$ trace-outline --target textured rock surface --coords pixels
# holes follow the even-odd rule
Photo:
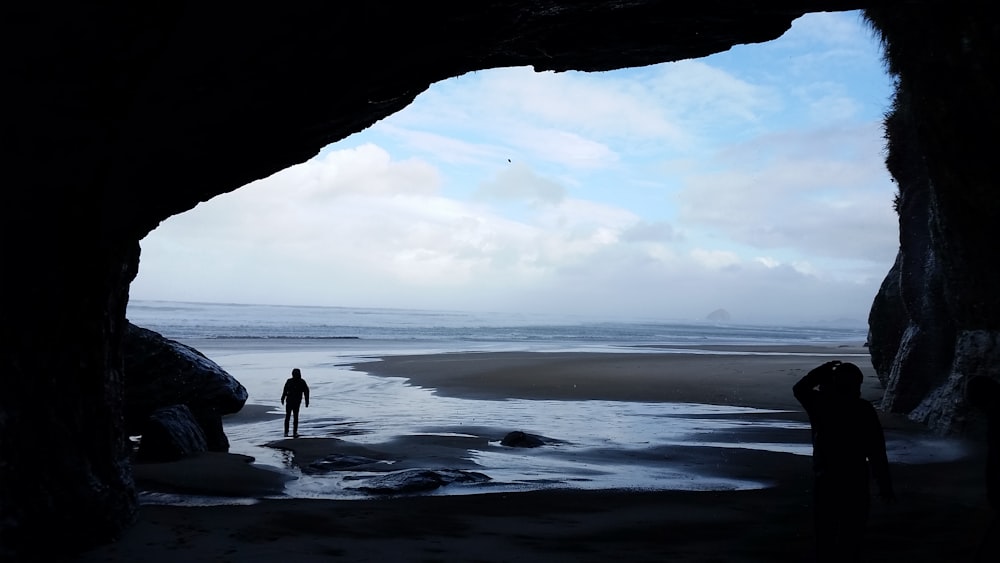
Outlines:
[[[207,451],[207,445],[205,434],[187,405],[174,405],[157,409],[147,417],[142,427],[142,436],[135,460],[142,462],[169,462]]]
[[[964,431],[969,407],[964,396],[965,382],[974,375],[1000,376],[996,347],[1000,327],[1000,275],[993,243],[1000,235],[1000,198],[996,193],[994,147],[988,140],[1000,123],[996,105],[1000,31],[993,19],[985,15],[983,2],[967,2],[950,11],[934,3],[907,3],[907,10],[874,7],[866,12],[883,34],[887,59],[898,83],[893,108],[886,121],[887,165],[899,185],[900,250],[895,267],[890,271],[872,307],[870,343],[873,362],[887,388],[882,407],[893,412],[904,413],[943,434]]]
[[[545,445],[545,441],[542,437],[532,434],[526,433],[522,431],[512,431],[505,435],[500,444],[504,446],[518,448],[533,448]]]
[[[228,441],[222,431],[221,416],[238,412],[249,398],[245,387],[218,365],[193,348],[167,338],[153,331],[128,324],[125,335],[124,351],[125,401],[124,411],[126,432],[131,435],[139,434],[151,413],[161,408],[177,404],[187,406],[204,429],[210,451],[228,451]]]
[[[870,309],[868,343],[871,360],[883,388],[888,386],[890,373],[909,321],[900,291],[901,278],[900,271],[901,253],[898,253],[894,264],[883,281]]]
[[[432,470],[420,469],[410,469],[367,478],[356,488],[370,493],[386,495],[408,494],[431,491],[453,483],[474,484],[480,484],[490,481],[489,477],[482,473],[449,469]]]
[[[992,368],[973,361],[995,338],[975,336],[976,347],[959,346],[963,334],[995,335],[1000,327],[1000,268],[996,268],[994,244],[1000,228],[1000,203],[992,176],[993,144],[977,142],[998,130],[997,32],[990,2],[911,1],[880,12],[877,1],[751,2],[736,0],[686,4],[672,1],[393,3],[246,4],[126,2],[43,4],[17,3],[4,7],[3,25],[5,199],[0,218],[5,242],[0,410],[0,559],[27,546],[20,541],[58,528],[64,548],[110,539],[133,520],[136,506],[122,415],[122,345],[128,289],[139,265],[139,239],[169,216],[312,156],[321,148],[402,108],[431,83],[475,69],[530,64],[539,69],[600,70],[702,56],[742,43],[770,40],[780,35],[803,10],[871,8],[892,56],[914,137],[906,151],[926,166],[927,197],[901,225],[934,264],[899,270],[922,275],[919,282],[900,278],[901,300],[908,302],[907,290],[926,291],[919,314],[908,308],[907,332],[893,356],[887,381],[903,400],[887,399],[892,410],[915,409],[962,370]],[[930,354],[935,368],[921,372],[915,354]],[[358,50],[358,33],[374,48]]]

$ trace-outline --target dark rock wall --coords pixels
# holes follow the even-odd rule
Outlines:
[[[19,239],[5,238],[4,305],[0,400],[0,562],[22,551],[39,554],[92,544],[112,537],[135,518],[136,496],[127,457],[131,447],[122,429],[123,392],[122,339],[128,286],[137,271],[139,248],[137,243],[110,247],[81,232],[76,241],[44,241],[25,234]],[[43,233],[48,228],[40,213],[35,233]],[[93,247],[76,245],[81,238]]]
[[[952,361],[955,329],[946,305],[940,262],[933,243],[932,227],[935,223],[930,179],[920,150],[909,93],[899,89],[895,95],[892,108],[885,121],[887,144],[887,166],[900,188],[895,202],[900,224],[900,247],[895,264],[888,274],[873,304],[870,316],[870,349],[875,367],[887,389],[882,407],[892,412],[912,412],[927,394],[943,381]]]
[[[1000,27],[990,15],[988,2],[907,2],[897,6],[869,8],[866,14],[881,33],[890,71],[898,79],[894,105],[886,120],[887,166],[899,185],[900,250],[896,268],[891,271],[874,303],[871,325],[872,358],[892,358],[892,362],[876,362],[876,368],[888,387],[882,406],[891,412],[904,413],[942,433],[963,432],[968,410],[963,385],[973,374],[1000,376],[1000,331],[1000,277],[995,242],[1000,234],[1000,206],[995,177],[995,143],[990,140],[1000,122],[997,104],[1000,51]],[[892,320],[875,312],[904,308],[905,318]],[[895,333],[903,334],[894,345]]]
[[[136,507],[122,422],[122,335],[129,284],[138,269],[138,241],[163,219],[315,155],[322,148],[402,108],[432,82],[476,69],[530,64],[541,70],[601,70],[703,56],[737,44],[775,39],[804,11],[871,8],[870,15],[886,39],[912,131],[907,138],[926,170],[926,185],[913,190],[901,184],[905,206],[913,206],[901,220],[901,257],[894,308],[905,306],[908,319],[880,350],[890,357],[890,409],[932,412],[923,419],[950,420],[948,404],[966,372],[995,369],[1000,303],[993,247],[1000,203],[991,183],[992,143],[981,142],[997,130],[997,43],[991,3],[955,1],[718,1],[686,4],[672,1],[596,2],[543,1],[406,3],[372,2],[278,3],[128,2],[8,3],[0,16],[5,103],[3,110],[5,199],[0,211],[4,240],[4,313],[0,383],[0,560],[16,554],[27,538],[58,529],[63,548],[111,538],[134,518]]]
[[[909,322],[908,314],[902,300],[900,284],[900,271],[901,253],[897,253],[894,264],[884,279],[873,301],[869,314],[869,329],[867,343],[872,364],[883,388],[888,386],[890,372]]]

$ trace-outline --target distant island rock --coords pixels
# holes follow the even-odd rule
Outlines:
[[[707,315],[706,319],[710,321],[714,321],[718,322],[723,321],[731,321],[731,314],[726,310],[721,308],[713,311]]]

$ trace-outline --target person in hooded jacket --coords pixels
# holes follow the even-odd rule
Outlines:
[[[874,478],[880,497],[887,501],[895,500],[890,475],[883,430],[876,411],[871,403],[861,398],[862,371],[854,364],[831,360],[811,370],[793,386],[793,394],[806,410],[810,421],[813,449],[814,489],[814,513],[818,560],[823,561],[857,561],[860,557],[864,534],[870,510],[870,481]]]
[[[306,407],[309,407],[309,388],[302,376],[299,368],[292,369],[292,377],[286,380],[281,397],[280,401],[286,408],[284,423],[284,435],[286,438],[289,434],[289,424],[291,418],[293,421],[293,437],[298,437],[299,410],[303,399]]]

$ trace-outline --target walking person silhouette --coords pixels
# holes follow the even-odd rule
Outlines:
[[[303,399],[306,407],[309,407],[309,388],[304,379],[302,379],[300,369],[295,367],[291,373],[292,377],[286,380],[281,397],[281,403],[285,405],[286,409],[284,424],[284,435],[286,438],[289,434],[289,423],[291,418],[293,421],[293,437],[297,438],[299,436],[298,431],[299,413],[300,405]]]
[[[873,476],[881,498],[889,502],[895,499],[890,477],[883,430],[874,407],[859,395],[863,376],[861,370],[855,364],[831,361],[814,368],[793,386],[793,394],[806,410],[811,425],[814,477],[814,512],[818,561],[858,562],[870,509],[870,480]]]

